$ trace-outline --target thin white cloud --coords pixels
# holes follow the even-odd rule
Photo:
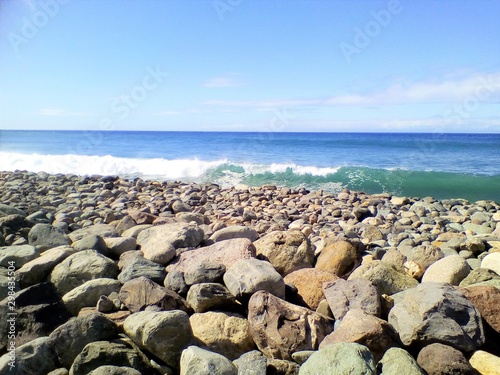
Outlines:
[[[242,82],[240,78],[240,74],[236,73],[231,73],[225,75],[214,77],[204,82],[202,86],[209,88],[213,88],[234,87],[241,86]]]
[[[43,108],[45,109],[40,109],[38,112],[39,115],[53,117],[75,117],[90,116],[94,115],[92,113],[84,112],[79,112],[69,111],[64,109],[54,108]]]

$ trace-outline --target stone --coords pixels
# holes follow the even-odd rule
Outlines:
[[[40,337],[15,348],[15,368],[10,368],[11,357],[9,352],[1,357],[0,358],[0,375],[5,375],[14,373],[19,374],[46,374],[58,367],[57,359],[55,354],[47,344],[48,337]]]
[[[370,281],[378,290],[382,294],[391,295],[400,292],[404,290],[413,288],[418,285],[418,281],[407,275],[399,272],[391,266],[381,261],[374,260],[374,261],[364,264],[363,264],[352,272],[347,280],[360,279],[364,279]]]
[[[142,373],[135,369],[130,367],[120,366],[104,365],[106,366],[101,366],[90,372],[89,375],[142,375],[140,374]]]
[[[467,277],[462,280],[459,285],[462,287],[466,287],[472,285],[491,281],[493,285],[497,285],[500,289],[500,275],[493,271],[489,269],[485,268],[477,268],[479,269],[472,270]]]
[[[500,357],[494,355],[485,351],[477,350],[472,355],[469,360],[470,365],[478,372],[482,375],[498,375],[498,370],[500,367]]]
[[[231,360],[234,360],[244,353],[254,349],[255,345],[250,332],[250,323],[242,316],[232,313],[210,311],[203,313],[195,313],[190,318],[190,322],[194,336],[199,343],[203,346],[214,352],[218,353]]]
[[[307,351],[302,351],[296,352],[292,354],[292,358],[297,364],[301,365],[307,361],[311,355],[315,353],[315,351],[309,350],[305,350]]]
[[[232,362],[237,367],[238,371],[238,375],[260,375],[266,373],[267,363],[267,359],[260,351],[256,350],[251,351],[243,354],[237,359]]]
[[[389,348],[398,346],[398,339],[397,334],[392,326],[385,321],[367,313],[359,309],[350,309],[343,318],[337,328],[324,339],[320,345],[320,348],[333,344],[341,342],[353,342],[361,344],[367,347],[374,356],[375,361],[379,361]]]
[[[56,354],[59,361],[65,368],[70,368],[76,358],[87,344],[96,341],[102,341],[112,339],[118,334],[118,330],[116,324],[100,314],[90,314],[85,316],[73,318],[53,331],[49,336],[48,343],[53,349]]]
[[[48,224],[39,223],[33,226],[28,234],[28,240],[29,244],[37,247],[41,251],[47,250],[59,246],[65,245],[69,245],[73,242],[71,240],[65,232]]]
[[[351,272],[359,263],[359,256],[356,248],[348,242],[344,241],[336,241],[322,250],[317,260],[315,267],[321,269],[329,271],[339,276],[344,276]]]
[[[191,285],[200,283],[204,283],[217,282],[222,281],[222,278],[227,268],[222,264],[208,260],[204,260],[199,263],[194,263],[187,267],[184,272],[184,279],[187,285]]]
[[[368,348],[362,345],[354,343],[343,342],[324,347],[310,356],[308,360],[300,366],[299,375],[326,375],[337,374],[342,375],[353,374],[376,375],[377,371],[374,359]]]
[[[141,210],[132,210],[128,212],[128,214],[134,221],[137,225],[150,224],[152,224],[157,217],[157,216],[150,213],[139,211]]]
[[[56,265],[73,253],[73,249],[68,246],[60,246],[43,252],[41,255],[26,263],[15,272],[15,274],[21,288],[25,288],[45,281]]]
[[[137,242],[145,258],[156,262],[160,264],[165,265],[176,256],[176,248],[195,247],[199,245],[203,239],[204,235],[203,230],[198,225],[179,222],[160,225],[151,227],[140,232],[137,238]]]
[[[104,239],[106,245],[108,249],[108,254],[110,257],[118,259],[122,253],[132,250],[136,250],[137,246],[136,238],[132,237],[110,237]]]
[[[99,236],[94,234],[90,234],[73,243],[72,246],[76,251],[89,250],[95,250],[99,253],[106,256],[108,255],[108,248],[104,239]]]
[[[285,276],[284,280],[286,284],[292,283],[297,289],[298,294],[307,307],[313,310],[316,310],[319,304],[325,297],[322,288],[323,283],[339,279],[339,277],[332,273],[321,269],[311,268],[306,268],[294,271]]]
[[[378,371],[382,375],[426,375],[418,364],[416,360],[405,350],[400,348],[393,347],[388,349],[382,358],[379,362],[377,366]]]
[[[292,361],[276,359],[268,359],[266,374],[294,375],[298,375],[299,370],[300,366],[296,363]]]
[[[68,235],[72,242],[75,242],[85,237],[90,235],[94,235],[98,236],[102,238],[111,237],[117,237],[120,235],[116,231],[115,227],[111,225],[107,224],[97,224],[89,226],[84,228],[78,229],[72,232]]]
[[[118,280],[106,278],[99,278],[97,279],[90,280],[66,293],[62,298],[62,300],[69,312],[74,315],[77,315],[79,310],[84,307],[95,307],[101,295],[108,295],[113,292],[117,292],[120,290],[121,284]]]
[[[306,350],[317,350],[321,341],[332,331],[333,326],[328,319],[306,308],[297,306],[283,300],[265,291],[258,291],[250,298],[248,306],[248,318],[253,339],[260,351],[269,358],[291,360],[294,352]]]
[[[1,212],[7,215],[15,215],[26,216],[26,212],[22,210],[12,206],[6,204],[0,203],[0,212]]]
[[[148,307],[152,306],[156,306],[161,310],[165,311],[174,310],[182,310],[188,312],[189,310],[185,300],[176,293],[159,285],[153,281],[143,276],[139,277],[126,282],[119,291],[119,299],[127,308],[127,309],[133,313],[144,310]]]
[[[461,243],[461,247],[463,250],[467,250],[471,252],[475,255],[477,255],[481,253],[486,250],[485,249],[486,247],[484,242],[480,238],[472,237],[471,238],[467,238],[467,239],[462,245]]]
[[[285,298],[285,283],[282,277],[273,267],[269,262],[252,258],[248,259],[242,259],[233,264],[225,273],[223,279],[226,286],[233,295],[238,298],[247,298],[257,291],[262,290],[267,291],[281,298]]]
[[[422,278],[422,282],[427,282],[448,283],[453,285],[457,285],[470,273],[470,268],[466,261],[459,255],[451,255],[441,259],[432,264],[425,272]]]
[[[123,366],[126,370],[116,373],[118,375],[130,373],[130,370],[134,370],[133,374],[141,374],[156,373],[146,361],[148,359],[144,356],[141,356],[133,347],[124,340],[119,339],[114,341],[97,341],[88,343],[76,357],[70,369],[70,375],[83,375],[99,373],[104,373],[103,366]],[[99,371],[95,370],[102,369]]]
[[[208,223],[207,218],[203,215],[199,213],[187,212],[180,212],[175,215],[176,219],[188,223],[192,222],[196,222],[199,225],[207,224]]]
[[[259,237],[258,233],[253,229],[249,227],[244,226],[232,225],[234,226],[229,226],[218,230],[213,233],[210,237],[211,241],[218,242],[231,239],[242,238],[246,238],[252,242],[256,241]]]
[[[184,279],[184,273],[180,271],[174,269],[168,273],[164,280],[164,286],[169,289],[181,295],[186,295],[189,289]]]
[[[13,262],[13,266],[17,269],[21,268],[25,264],[39,257],[40,253],[34,246],[30,245],[21,245],[17,246],[12,246],[0,247],[0,266],[7,268],[11,265],[11,262]]]
[[[221,355],[195,346],[190,346],[184,350],[183,350],[180,361],[180,375],[207,375],[211,374],[222,375],[238,375],[238,370],[228,359]]]
[[[20,346],[36,338],[47,336],[56,328],[67,321],[71,316],[64,305],[52,284],[48,283],[40,283],[16,292],[14,296],[15,304],[15,309],[16,345]],[[0,352],[4,351],[8,342],[8,334],[11,326],[7,318],[12,316],[7,314],[12,312],[9,307],[9,299],[6,298],[0,302],[0,316],[4,317],[0,322]]]
[[[489,254],[485,256],[481,262],[481,268],[484,268],[489,269],[493,271],[497,274],[500,275],[500,252],[495,252]]]
[[[381,308],[380,295],[376,287],[370,282],[364,279],[345,280],[340,278],[323,284],[323,292],[325,296],[332,313],[336,320],[341,320],[350,309],[360,309],[366,313],[380,318]]]
[[[152,261],[146,259],[140,255],[133,257],[133,259],[124,266],[118,276],[119,281],[124,284],[129,281],[142,276],[147,278],[159,284],[163,283],[167,274],[164,267],[159,264]]]
[[[463,353],[453,347],[439,343],[434,343],[424,347],[418,354],[417,361],[423,370],[429,375],[455,374],[466,375],[478,375],[467,360]]]
[[[254,242],[256,249],[257,256],[261,259],[268,260],[283,277],[294,271],[304,268],[311,268],[314,260],[314,250],[308,238],[299,230],[290,230],[288,231],[275,231],[271,232]]]
[[[395,303],[389,314],[388,322],[396,329],[403,344],[408,346],[412,345],[423,346],[437,342],[444,343],[463,351],[471,351],[484,344],[485,338],[480,313],[466,297],[456,288],[448,284],[424,283],[406,292],[402,300]]]
[[[255,246],[247,238],[238,238],[218,242],[212,245],[184,252],[167,267],[167,271],[170,272],[176,270],[183,272],[192,264],[198,264],[204,261],[210,261],[222,264],[228,269],[237,261],[241,259],[255,258],[256,254]]]
[[[8,268],[0,267],[0,301],[7,297],[12,289],[11,295],[16,291],[20,289],[18,281],[14,273],[14,279],[12,276],[12,267],[9,272]]]
[[[410,257],[404,264],[407,273],[413,278],[420,279],[422,276],[431,265],[444,257],[442,250],[436,247],[432,246],[425,246],[421,245],[414,248]]]
[[[478,286],[472,285],[461,290],[465,296],[477,309],[480,313],[482,317],[496,332],[500,333],[500,288],[492,286]]]
[[[152,225],[148,224],[143,224],[141,225],[136,225],[127,229],[121,233],[121,236],[124,237],[132,237],[137,239],[138,236],[140,232],[142,232],[144,230],[152,227]]]
[[[100,278],[116,278],[118,274],[118,268],[112,260],[92,250],[84,250],[71,255],[66,258],[53,269],[50,275],[49,279],[54,285],[61,296],[90,280]]]
[[[216,283],[201,283],[191,286],[187,294],[186,300],[189,306],[197,313],[201,313],[212,310],[224,310],[234,308],[236,300],[235,298],[224,285]]]
[[[193,343],[193,336],[189,320],[189,316],[184,311],[178,310],[170,311],[141,311],[128,316],[124,323],[124,331],[141,349],[145,349],[159,358],[172,368],[178,368],[182,351]]]

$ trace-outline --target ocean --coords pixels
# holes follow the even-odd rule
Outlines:
[[[24,170],[40,172],[86,175],[96,174],[156,180],[177,180],[189,182],[212,182],[224,187],[239,184],[254,186],[269,184],[314,190],[320,189],[334,193],[346,188],[371,194],[384,192],[408,197],[464,198],[472,202],[479,200],[494,200],[500,203],[500,134],[382,133],[268,133],[246,132],[151,132],[129,131],[27,131],[0,130],[0,171]]]

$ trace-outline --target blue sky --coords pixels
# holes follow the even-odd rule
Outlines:
[[[389,0],[163,0],[2,0],[0,4],[0,129],[272,131],[357,131],[500,132],[500,1],[490,0]]]

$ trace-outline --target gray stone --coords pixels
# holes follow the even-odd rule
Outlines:
[[[214,232],[210,238],[213,242],[218,242],[231,239],[240,238],[244,238],[248,239],[252,242],[258,239],[259,237],[258,233],[254,229],[244,226],[239,226],[235,225],[233,226],[229,226],[225,228],[220,229]]]
[[[86,236],[79,240],[73,243],[72,246],[76,251],[89,250],[95,250],[99,253],[104,255],[108,255],[108,249],[106,243],[103,238],[99,236],[94,234],[89,234],[91,235]]]
[[[5,214],[8,215],[17,215],[26,216],[26,212],[25,212],[22,210],[12,206],[0,203],[0,211]]]
[[[369,314],[380,317],[381,311],[380,295],[376,287],[366,279],[354,279],[350,280],[338,279],[323,285],[323,290],[325,297],[336,320],[341,320],[350,309],[360,309]]]
[[[149,224],[143,224],[141,225],[136,225],[126,230],[121,233],[122,237],[132,237],[137,239],[137,237],[141,231],[142,232],[144,230],[149,228],[153,226]]]
[[[457,285],[470,273],[470,268],[466,261],[459,255],[451,255],[441,259],[432,264],[425,272],[422,278],[422,282],[429,282],[448,283],[453,285]]]
[[[137,238],[137,243],[143,253],[145,258],[156,262],[160,264],[165,265],[176,256],[175,249],[179,248],[192,247],[198,246],[203,239],[204,234],[202,229],[197,226],[199,225],[180,222],[154,226],[145,230],[140,232]]]
[[[235,298],[224,285],[216,283],[202,283],[191,286],[187,294],[186,300],[188,304],[195,312],[200,313],[212,310],[224,310],[233,308],[236,300]]]
[[[118,268],[112,260],[92,250],[85,250],[71,255],[65,259],[54,268],[50,275],[50,280],[54,285],[59,293],[63,295],[90,280],[100,278],[116,278],[118,274]]]
[[[242,297],[247,298],[257,291],[262,290],[270,292],[280,298],[284,298],[285,294],[285,284],[283,279],[279,273],[274,269],[271,263],[256,259],[241,259],[235,263],[228,269],[223,278],[226,286],[232,294],[238,298]]]
[[[73,318],[66,323],[60,326],[49,335],[48,344],[52,347],[56,354],[60,363],[66,368],[70,368],[78,354],[80,354],[84,347],[91,342],[107,340],[114,338],[118,332],[118,328],[114,322],[100,314],[90,314],[80,317]]]
[[[146,259],[140,255],[133,257],[133,259],[124,266],[118,276],[119,281],[124,284],[129,281],[138,277],[143,276],[148,278],[157,283],[162,284],[164,281],[167,274],[164,267],[159,264],[152,261]]]
[[[25,264],[32,260],[37,258],[40,254],[38,250],[34,246],[30,245],[21,245],[17,246],[12,246],[0,247],[0,266],[7,268],[13,263],[13,266],[17,269],[21,268]]]
[[[380,375],[425,375],[425,374],[417,362],[406,350],[399,348],[393,347],[386,351],[384,355],[377,365]]]
[[[189,320],[189,316],[184,311],[176,310],[159,312],[151,311],[143,311],[130,315],[124,322],[124,331],[141,349],[145,349],[155,355],[171,367],[178,368],[182,350],[189,346],[193,341],[193,336]]]
[[[87,236],[91,235],[95,235],[99,236],[103,238],[110,237],[119,237],[118,233],[116,232],[116,228],[111,225],[107,224],[96,224],[87,227],[76,230],[70,233],[69,234],[70,239],[74,242],[78,241]]]
[[[185,295],[188,292],[189,288],[186,283],[184,277],[184,273],[178,270],[174,269],[168,273],[164,280],[164,286],[169,289],[181,295]]]
[[[311,355],[315,353],[315,351],[309,350],[305,350],[307,351],[302,351],[296,352],[292,354],[292,358],[297,364],[301,365],[307,361]]]
[[[489,269],[483,268],[478,268],[478,269],[471,271],[468,276],[461,281],[460,286],[465,287],[475,284],[492,281],[493,285],[497,285],[500,289],[500,275]]]
[[[118,280],[106,278],[98,278],[96,279],[90,280],[66,293],[62,298],[62,300],[70,313],[77,315],[79,310],[84,307],[95,307],[101,295],[108,295],[113,292],[119,292],[121,284]]]
[[[238,375],[261,375],[266,373],[267,359],[259,350],[254,350],[243,354],[237,359],[232,362],[237,367],[238,371]]]
[[[371,353],[365,346],[354,343],[336,343],[338,344],[328,345],[311,355],[309,359],[300,367],[299,375],[329,375],[333,374],[344,375],[356,374],[371,375],[376,375],[377,373],[375,362]]]
[[[14,373],[19,374],[46,374],[58,367],[56,355],[47,344],[48,337],[40,337],[22,345],[16,347],[15,352],[14,368],[10,368],[11,358],[9,352],[0,358],[0,375],[9,375]]]
[[[222,278],[227,268],[222,264],[207,260],[205,260],[199,263],[194,263],[186,268],[184,272],[184,279],[187,285],[191,285],[200,283],[204,283],[217,282],[222,281]]]
[[[109,252],[109,256],[117,259],[124,252],[132,250],[136,250],[137,246],[136,239],[133,237],[117,237],[113,238],[112,237],[104,239],[104,240]]]
[[[485,341],[481,317],[478,311],[462,293],[449,284],[424,283],[406,292],[402,301],[396,302],[389,314],[389,323],[396,329],[403,344],[408,346],[413,344],[422,346],[437,342],[444,343],[464,351],[471,351],[482,345]]]
[[[237,375],[239,370],[226,358],[219,354],[193,346],[190,346],[182,352],[180,363],[180,375]]]
[[[101,366],[87,374],[90,375],[142,375],[140,374],[142,373],[135,369],[130,367],[120,366],[104,365],[106,366]]]

